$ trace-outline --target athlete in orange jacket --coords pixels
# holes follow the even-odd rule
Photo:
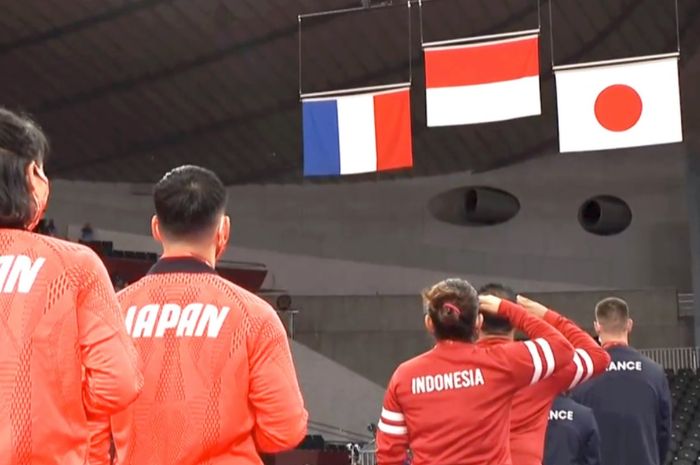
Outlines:
[[[277,315],[267,303],[219,276],[214,269],[215,261],[225,248],[229,234],[229,218],[224,215],[227,191],[213,172],[193,166],[184,166],[171,171],[154,188],[156,215],[153,220],[153,234],[164,246],[164,255],[144,278],[119,293],[118,297],[123,309],[127,330],[134,340],[143,365],[145,380],[143,393],[129,409],[110,418],[118,465],[245,465],[262,463],[257,451],[272,453],[295,447],[306,434],[307,419],[285,331]],[[108,419],[93,430],[91,464],[108,463],[110,423]]]
[[[527,388],[517,393],[513,401],[511,414],[510,445],[513,464],[522,465],[541,465],[544,453],[544,445],[550,409],[557,396],[594,377],[603,373],[610,362],[610,356],[588,334],[568,319],[536,302],[516,295],[511,289],[498,284],[490,284],[480,289],[480,293],[515,300],[533,315],[547,322],[567,339],[575,349],[574,357],[557,373],[542,382]],[[493,347],[513,342],[514,332],[512,327],[507,321],[491,316],[485,316],[479,345],[486,347]]]
[[[107,271],[97,256],[87,247],[32,233],[40,219],[48,201],[49,185],[42,165],[48,151],[48,144],[43,132],[30,120],[0,108],[0,270],[0,465],[84,465],[88,449],[88,422],[92,417],[114,413],[132,402],[140,390],[141,378],[136,366],[136,352],[124,329],[123,322]]]
[[[556,375],[573,358],[573,348],[558,331],[513,303],[491,296],[477,297],[476,291],[468,282],[458,279],[450,279],[437,284],[424,294],[427,310],[426,325],[438,341],[435,348],[399,366],[392,377],[386,393],[377,434],[377,457],[380,465],[399,465],[405,461],[407,448],[412,450],[414,465],[511,465],[509,438],[511,402],[518,391]],[[513,342],[492,347],[483,347],[473,343],[482,321],[479,309],[484,313],[501,315],[535,339],[525,342]]]

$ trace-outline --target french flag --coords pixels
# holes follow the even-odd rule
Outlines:
[[[355,174],[407,168],[413,166],[410,100],[410,87],[393,90],[329,98],[309,99],[303,100],[303,130],[304,176],[329,176]]]
[[[538,35],[453,46],[435,47],[426,44],[424,49],[425,59],[427,122],[428,127],[463,125],[501,121],[541,114]]]

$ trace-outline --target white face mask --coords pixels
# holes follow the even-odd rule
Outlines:
[[[42,168],[35,164],[34,169],[36,175],[42,182],[46,184],[45,194],[40,198],[35,188],[32,195],[35,206],[34,216],[26,228],[30,231],[34,230],[43,216],[47,207],[49,194],[50,190],[49,186],[49,182]]]

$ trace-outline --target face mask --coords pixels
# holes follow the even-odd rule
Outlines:
[[[226,219],[222,217],[222,222],[221,222],[217,236],[217,242],[215,252],[217,261],[225,251],[228,243],[228,234],[225,234],[224,226]]]
[[[49,194],[49,182],[42,169],[35,165],[34,169],[37,176],[40,180],[46,184],[46,188],[40,197],[35,189],[33,196],[33,201],[35,205],[34,217],[27,226],[27,230],[32,231],[35,229],[45,212],[47,207]]]

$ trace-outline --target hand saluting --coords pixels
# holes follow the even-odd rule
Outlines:
[[[489,314],[497,314],[501,303],[501,299],[497,297],[490,295],[479,295],[479,308],[482,313]]]

